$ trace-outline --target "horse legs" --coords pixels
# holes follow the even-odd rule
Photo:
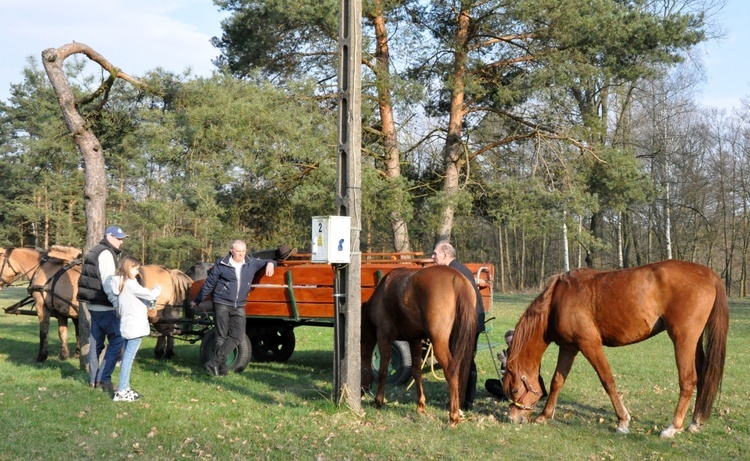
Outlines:
[[[175,354],[174,349],[174,337],[171,333],[167,337],[167,343],[166,354],[165,356],[166,360],[170,360],[174,358]]]
[[[166,338],[165,334],[160,334],[157,338],[156,347],[155,345],[154,353],[155,357],[160,360],[165,358]]]
[[[391,359],[392,353],[391,349],[393,340],[378,336],[378,344],[380,355],[380,365],[378,375],[378,383],[377,392],[375,398],[375,404],[378,408],[382,407],[384,401],[385,383],[387,376],[388,367]]]
[[[535,418],[535,422],[539,423],[543,423],[554,418],[555,409],[558,396],[563,387],[579,350],[575,348],[561,346],[559,349],[557,365],[553,377],[551,385],[550,392],[542,412]]]
[[[623,403],[621,398],[617,392],[615,383],[610,366],[605,356],[601,342],[596,342],[588,341],[580,344],[579,346],[582,353],[587,359],[595,370],[605,391],[609,396],[618,419],[616,431],[621,434],[625,434],[629,433],[629,429],[630,415]]]
[[[411,358],[412,358],[411,372],[414,380],[417,392],[417,411],[422,414],[426,413],[425,406],[426,408],[426,400],[423,388],[422,379],[422,359],[421,355],[422,351],[422,340],[420,339],[409,341]]]
[[[74,327],[74,331],[76,338],[76,346],[74,358],[78,358],[80,357],[81,349],[81,339],[79,333],[79,321],[78,317],[76,317],[72,319]]]
[[[449,422],[450,427],[456,427],[460,420],[460,405],[463,395],[460,394],[460,384],[459,380],[460,370],[453,371],[450,365],[453,358],[449,346],[449,341],[448,337],[444,338],[433,337],[431,339],[436,359],[443,369],[446,381],[448,385],[450,397]]]
[[[64,361],[69,358],[69,350],[67,342],[68,338],[68,318],[63,316],[57,316],[58,324],[58,336],[61,343],[59,356],[59,360]]]
[[[373,380],[372,373],[372,356],[376,343],[376,339],[373,335],[369,335],[363,332],[361,338],[361,366],[362,370],[361,377],[361,388],[363,393],[369,391]]]
[[[50,319],[50,311],[44,306],[42,301],[41,305],[38,304],[36,309],[39,322],[39,350],[35,361],[44,362],[48,357],[48,339]]]
[[[696,368],[697,350],[697,341],[680,341],[676,339],[673,331],[668,332],[674,343],[680,390],[678,401],[673,418],[672,424],[659,434],[661,438],[673,438],[675,434],[683,431],[684,427],[684,421],[688,408],[689,404],[698,381]],[[694,421],[690,428],[691,432],[697,432],[699,429],[699,423]]]

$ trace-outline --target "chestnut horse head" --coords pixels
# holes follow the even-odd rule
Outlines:
[[[535,420],[540,423],[553,418],[557,398],[578,352],[583,354],[595,370],[614,407],[618,419],[617,432],[628,433],[630,415],[617,392],[615,382],[602,346],[617,347],[642,341],[666,330],[673,343],[681,391],[671,425],[660,434],[668,439],[684,429],[684,418],[697,383],[697,395],[690,431],[696,433],[708,419],[723,376],[728,328],[728,302],[723,282],[715,272],[705,266],[683,261],[669,260],[634,268],[611,271],[579,269],[553,277],[544,291],[531,304],[518,322],[510,348],[503,388],[511,402],[510,419],[515,423],[528,421],[534,407],[541,395],[538,371],[544,350],[552,341],[560,346],[558,361],[545,407]]]
[[[368,389],[371,380],[372,354],[376,343],[381,354],[377,393],[375,399],[376,406],[382,406],[384,399],[384,388],[388,365],[391,358],[391,345],[395,340],[408,341],[412,356],[412,374],[415,380],[418,396],[417,408],[420,413],[425,413],[425,400],[421,379],[421,348],[423,339],[429,339],[433,346],[436,358],[442,367],[450,390],[450,426],[455,427],[460,420],[459,406],[464,394],[475,345],[477,324],[475,291],[466,277],[454,269],[447,266],[430,266],[419,270],[401,268],[392,270],[380,281],[368,302],[362,305],[362,317],[361,352],[363,371],[363,388]]]

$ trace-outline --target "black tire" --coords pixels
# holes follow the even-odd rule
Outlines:
[[[262,362],[285,362],[290,358],[294,351],[296,343],[296,339],[293,329],[289,328],[281,328],[273,330],[269,330],[259,334],[254,335],[250,340],[252,348],[252,356],[255,361]]]
[[[412,360],[408,343],[403,341],[395,341],[392,345],[392,353],[391,362],[389,365],[386,380],[386,385],[398,385],[405,384],[411,376],[411,370]],[[372,371],[374,382],[377,383],[378,377],[378,372],[380,364],[380,353],[377,346],[373,352],[372,367]]]
[[[250,341],[248,337],[243,334],[243,339],[228,356],[226,362],[227,370],[239,372],[244,370],[250,361],[252,349]],[[201,363],[204,365],[215,357],[216,341],[216,329],[211,329],[204,334],[201,341],[200,352]]]

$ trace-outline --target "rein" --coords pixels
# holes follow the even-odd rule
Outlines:
[[[5,252],[0,254],[3,256],[3,262],[1,267],[0,265],[0,288],[10,286],[14,282],[22,278],[32,271],[41,266],[41,262],[24,272],[22,272],[14,267],[13,266],[10,260],[10,256],[14,248],[10,247]],[[6,267],[10,269],[14,272],[10,279],[6,280],[2,275],[5,271]]]
[[[541,392],[533,389],[525,375],[521,375],[521,381],[523,382],[525,390],[524,392],[518,400],[510,399],[510,405],[523,410],[532,410],[536,407],[536,402],[532,405],[523,405],[518,401],[522,400],[525,395],[530,392],[540,398],[541,398]]]

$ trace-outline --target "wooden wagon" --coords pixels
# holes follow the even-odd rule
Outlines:
[[[312,263],[309,256],[300,254],[294,258],[279,262],[272,278],[259,273],[255,280],[245,307],[247,318],[246,341],[239,345],[228,360],[228,369],[241,371],[251,360],[284,362],[291,357],[296,344],[294,329],[300,326],[334,326],[334,289],[335,274],[334,267],[326,264]],[[384,275],[396,268],[419,269],[433,264],[432,259],[425,259],[421,253],[363,253],[361,268],[361,302],[367,301]],[[186,335],[199,335],[201,339],[201,359],[204,363],[211,358],[215,347],[216,335],[213,329],[211,301],[203,302],[193,318],[183,324],[181,331]],[[475,275],[486,311],[490,310],[492,303],[492,283],[494,279],[494,265],[481,263],[464,263]],[[390,382],[400,382],[410,374],[410,357],[408,345],[398,342],[394,346]],[[203,286],[203,279],[192,283],[190,291],[191,300]]]

